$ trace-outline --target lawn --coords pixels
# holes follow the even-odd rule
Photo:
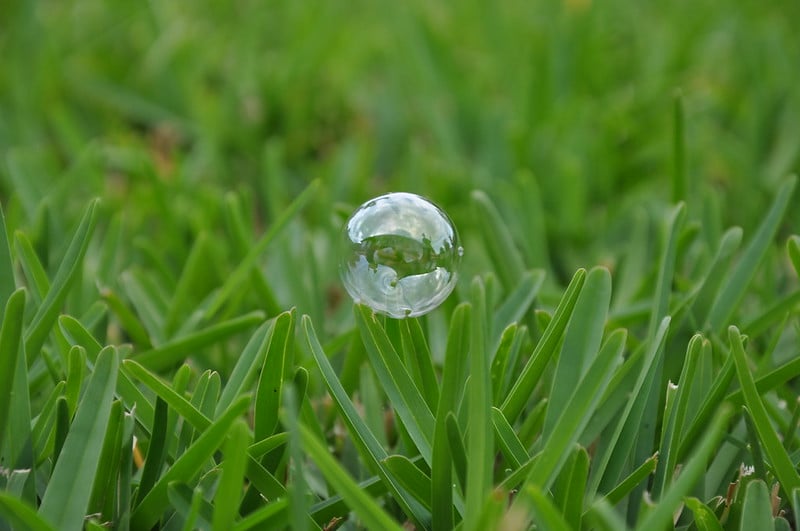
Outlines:
[[[796,2],[638,2],[611,0],[342,2],[338,0],[198,2],[43,1],[0,3],[0,530],[411,529],[451,530],[796,529],[800,520],[800,194],[794,174],[800,170],[800,5]],[[426,196],[451,217],[464,251],[454,292],[437,308],[421,317],[394,320],[350,299],[339,276],[345,221],[362,203],[391,191]],[[415,273],[430,264],[407,265]]]

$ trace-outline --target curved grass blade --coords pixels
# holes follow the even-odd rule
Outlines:
[[[585,281],[586,273],[585,269],[579,269],[575,274],[561,299],[553,317],[545,330],[543,337],[537,344],[532,354],[502,405],[501,409],[508,422],[513,425],[519,417],[536,386],[545,368],[554,354],[574,310],[577,300]]]
[[[288,381],[290,370],[293,364],[295,325],[295,311],[291,310],[277,316],[268,339],[263,346],[264,354],[259,381],[257,386],[254,415],[254,432],[256,440],[261,440],[273,434],[278,424],[278,415],[283,397],[284,382]]]
[[[2,325],[0,329],[0,450],[6,440],[5,435],[13,400],[14,382],[17,363],[23,363],[21,343],[26,291],[22,288],[11,294],[6,303],[2,318]]]
[[[736,370],[743,394],[745,403],[749,410],[759,438],[784,492],[790,494],[796,488],[800,488],[800,478],[794,465],[780,441],[762,401],[748,366],[742,338],[738,329],[732,325],[729,329],[729,339],[731,346],[731,352],[736,366]]]
[[[96,474],[109,418],[118,369],[117,353],[113,347],[107,347],[99,355],[94,369],[64,445],[61,456],[56,465],[43,497],[39,512],[41,516],[52,523],[58,528],[67,531],[81,529],[91,493],[91,488],[75,488],[75,485],[89,486],[93,484]]]
[[[169,503],[167,495],[168,485],[174,481],[185,481],[198,475],[202,467],[227,438],[229,430],[234,423],[247,409],[250,403],[250,397],[246,395],[236,400],[227,411],[205,429],[195,442],[185,451],[163,475],[135,509],[131,517],[131,526],[135,529],[149,529],[158,522]]]
[[[36,358],[56,320],[72,284],[80,271],[96,222],[96,211],[99,200],[95,199],[90,204],[77,229],[53,280],[51,287],[28,327],[25,334],[25,347],[30,359]]]
[[[0,516],[10,524],[18,531],[56,531],[55,527],[45,520],[32,508],[17,498],[0,491]]]
[[[143,366],[156,371],[164,370],[182,361],[189,356],[211,344],[223,341],[233,335],[263,323],[265,316],[262,311],[256,311],[208,327],[198,332],[176,339],[150,350],[135,354],[132,359],[134,359]]]

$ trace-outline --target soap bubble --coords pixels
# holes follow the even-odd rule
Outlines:
[[[355,301],[370,306],[374,311],[395,318],[415,317],[430,312],[442,303],[453,290],[457,279],[457,271],[464,249],[460,247],[456,229],[449,217],[438,207],[423,197],[409,193],[390,193],[365,202],[350,217],[344,227],[340,274],[346,290]]]

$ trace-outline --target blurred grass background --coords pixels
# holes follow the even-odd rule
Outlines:
[[[388,191],[411,191],[431,197],[452,215],[466,243],[466,277],[491,268],[471,215],[469,193],[483,188],[499,208],[529,267],[543,267],[555,283],[564,286],[576,267],[602,263],[617,271],[633,232],[655,233],[654,223],[674,199],[685,199],[708,244],[716,245],[724,227],[737,223],[749,233],[759,222],[781,176],[800,168],[800,5],[796,2],[640,2],[575,0],[553,1],[378,2],[321,0],[242,2],[4,2],[0,7],[0,196],[11,227],[27,229],[46,266],[59,262],[49,249],[61,246],[90,197],[101,195],[106,219],[100,232],[122,231],[124,238],[113,267],[97,257],[99,282],[114,285],[123,269],[154,267],[173,283],[197,239],[207,238],[207,290],[238,260],[228,252],[225,236],[224,200],[241,201],[255,233],[261,233],[307,184],[318,177],[325,184],[299,222],[295,222],[265,264],[280,304],[319,317],[340,302],[333,247],[343,216],[362,201]],[[787,225],[800,226],[800,212],[790,208]]]

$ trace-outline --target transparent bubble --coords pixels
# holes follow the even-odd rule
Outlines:
[[[456,229],[449,217],[438,207],[423,197],[409,193],[390,193],[368,201],[358,208],[348,220],[344,227],[340,274],[346,290],[356,302],[368,305],[376,312],[396,318],[414,317],[427,313],[439,306],[454,289],[463,250],[460,246]]]

